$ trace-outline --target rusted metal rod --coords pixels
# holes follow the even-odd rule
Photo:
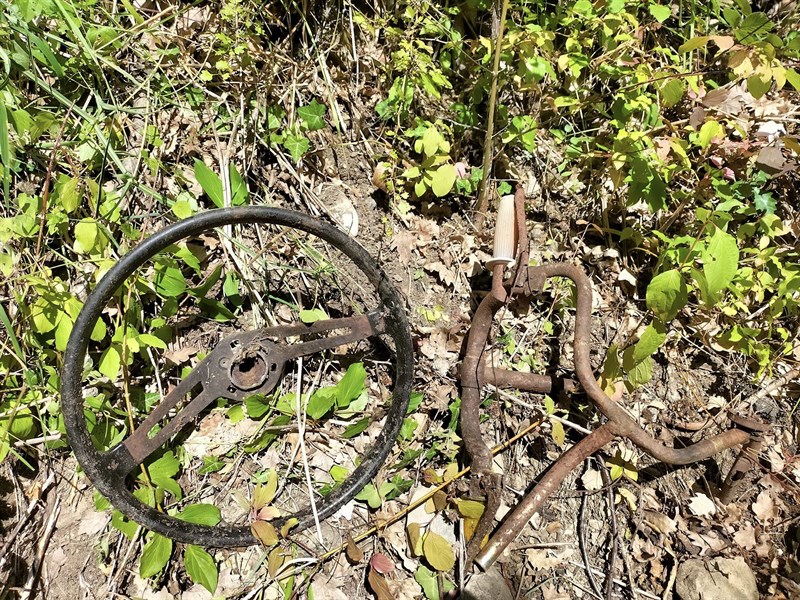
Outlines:
[[[565,263],[556,263],[527,268],[528,240],[524,217],[524,193],[519,187],[515,196],[516,236],[518,243],[515,262],[517,269],[508,283],[504,283],[504,270],[509,261],[492,264],[492,290],[478,306],[471,325],[460,373],[462,389],[461,433],[476,477],[473,493],[485,497],[486,508],[467,549],[467,562],[474,561],[482,569],[488,569],[574,468],[586,458],[618,437],[624,437],[661,462],[680,465],[701,461],[730,447],[755,443],[747,431],[758,431],[759,424],[755,421],[733,422],[741,429],[732,429],[683,448],[672,448],[664,445],[649,434],[619,405],[602,390],[593,373],[590,353],[592,297],[591,282],[580,267]],[[580,386],[608,421],[570,449],[556,461],[533,489],[510,514],[484,548],[479,548],[483,537],[490,532],[500,500],[501,475],[492,471],[491,451],[480,433],[481,388],[485,384],[550,394],[555,389],[575,389],[574,382],[543,375],[507,371],[487,366],[484,354],[494,315],[513,296],[528,297],[543,290],[546,280],[553,277],[569,278],[576,286],[576,310],[574,340],[574,367]],[[746,458],[744,451],[737,464],[743,469]]]

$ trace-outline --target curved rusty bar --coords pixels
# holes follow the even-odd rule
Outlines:
[[[467,548],[467,562],[473,559],[481,569],[489,568],[574,468],[589,456],[617,437],[625,437],[655,459],[668,464],[681,465],[701,461],[726,449],[751,442],[748,424],[735,423],[741,429],[732,429],[682,448],[669,448],[647,433],[625,410],[605,393],[596,380],[592,369],[590,352],[592,299],[591,282],[580,267],[565,263],[556,263],[524,269],[527,258],[527,234],[524,223],[524,194],[520,188],[515,196],[518,238],[525,247],[517,249],[518,268],[507,285],[503,283],[504,265],[494,265],[492,290],[479,305],[473,318],[461,368],[462,398],[461,429],[463,439],[478,481],[477,489],[486,499],[486,509]],[[575,382],[548,376],[497,369],[485,364],[484,353],[494,315],[512,295],[528,296],[543,290],[546,279],[562,276],[573,281],[576,287],[576,310],[574,340],[574,367],[581,387],[608,421],[570,449],[555,462],[529,494],[517,505],[484,548],[480,549],[481,540],[491,529],[499,500],[501,483],[499,474],[491,473],[492,461],[490,449],[481,436],[479,417],[482,385],[487,384],[549,394],[559,383],[566,389]]]

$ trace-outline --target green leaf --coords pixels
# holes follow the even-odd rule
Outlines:
[[[185,278],[174,260],[162,260],[156,263],[155,270],[154,284],[157,292],[161,295],[167,297],[175,297],[183,293],[187,287]]]
[[[156,336],[151,334],[144,333],[138,335],[138,340],[140,344],[154,348],[165,350],[167,347],[166,343],[161,339]]]
[[[704,46],[711,40],[711,36],[697,36],[690,39],[681,45],[677,50],[681,53],[686,53]]]
[[[651,4],[648,8],[651,15],[660,23],[664,23],[671,15],[671,7],[662,5],[655,4]]]
[[[265,401],[264,395],[260,394],[254,394],[246,398],[244,403],[248,417],[252,419],[259,419],[271,409],[271,405]]]
[[[654,362],[650,355],[640,361],[636,362],[632,359],[636,347],[628,347],[623,353],[623,366],[625,369],[628,382],[634,389],[648,382],[652,378]]]
[[[366,501],[369,506],[374,509],[380,508],[382,502],[382,498],[375,486],[372,484],[367,484],[355,497],[356,500]]]
[[[754,205],[756,209],[768,215],[772,215],[775,211],[777,207],[776,201],[770,192],[765,192],[757,191],[754,195]]]
[[[220,177],[200,160],[195,158],[194,169],[194,174],[196,179],[201,186],[203,190],[216,207],[221,208],[224,206],[223,186]]]
[[[632,356],[634,362],[637,363],[654,354],[666,339],[666,334],[664,325],[660,320],[655,320],[648,325],[637,343],[635,344]]]
[[[454,566],[455,562],[455,555],[451,544],[440,535],[432,531],[428,531],[424,536],[423,545],[423,553],[426,559],[431,566],[438,571],[446,572],[451,570]]]
[[[772,78],[770,77],[763,78],[759,75],[755,74],[747,78],[746,82],[748,91],[754,98],[758,99],[764,96],[772,88]]]
[[[195,524],[215,526],[221,521],[221,514],[219,508],[210,504],[199,503],[186,506],[176,517],[180,519]]]
[[[142,552],[139,571],[141,577],[147,579],[159,573],[166,567],[172,552],[173,545],[172,540],[155,532],[150,539],[145,545]]]
[[[714,139],[725,137],[725,130],[717,121],[712,119],[704,123],[701,127],[698,133],[698,142],[701,148],[706,149]]]
[[[370,419],[367,417],[365,417],[348,426],[341,435],[346,439],[349,439],[361,433],[366,430],[370,423]]]
[[[793,69],[787,68],[785,72],[785,76],[787,81],[800,93],[800,73]]]
[[[305,136],[287,135],[282,145],[290,154],[293,160],[297,163],[309,149],[310,145],[309,141]]]
[[[77,254],[87,254],[93,251],[98,243],[98,239],[103,237],[96,220],[88,217],[77,222],[74,229],[74,241],[73,248]]]
[[[315,99],[313,99],[311,103],[305,106],[302,106],[297,109],[297,114],[303,121],[309,131],[315,131],[325,127],[324,115],[326,111],[326,107]]]
[[[338,408],[346,408],[350,403],[361,395],[365,388],[366,376],[366,372],[362,363],[353,363],[348,368],[345,374],[336,386],[336,403]]]
[[[64,174],[60,175],[54,188],[55,193],[59,203],[65,211],[69,214],[75,211],[80,206],[81,200],[79,192],[80,177],[69,177]]]
[[[746,17],[735,31],[734,34],[737,40],[742,43],[753,43],[758,41],[773,29],[774,25],[767,15],[761,12],[754,12]]]
[[[98,364],[98,371],[107,377],[113,382],[118,376],[121,364],[121,357],[118,344],[112,344],[102,354]]]
[[[329,319],[329,317],[324,310],[320,309],[306,309],[299,312],[299,318],[302,323],[307,324],[311,324],[317,321],[322,320]]]
[[[337,395],[335,387],[317,389],[311,397],[308,403],[306,412],[311,418],[317,420],[321,418],[331,410],[335,404]]]
[[[457,176],[455,166],[451,164],[442,165],[432,173],[431,191],[438,197],[442,197],[450,193],[455,183]]]
[[[419,567],[414,576],[415,581],[420,584],[427,600],[440,600],[441,597],[438,586],[438,575],[423,565]],[[445,594],[455,586],[447,579],[443,579],[442,594]]]
[[[234,206],[242,205],[246,203],[249,194],[246,182],[238,171],[233,163],[229,163],[229,170],[231,190],[231,204]]]
[[[149,474],[152,479],[161,479],[170,478],[177,474],[180,469],[180,463],[173,452],[171,450],[165,452],[163,455],[148,465],[147,468]]]
[[[668,80],[661,86],[660,90],[663,104],[668,107],[676,105],[682,98],[684,94],[686,85],[684,79],[675,77]]]
[[[672,320],[688,301],[688,294],[685,280],[677,269],[673,269],[660,274],[653,278],[647,288],[646,295],[646,306],[655,313],[658,318],[665,322]]]
[[[125,536],[132,541],[139,527],[140,526],[136,523],[127,519],[120,511],[115,509],[112,513],[111,525]]]
[[[708,295],[707,300],[709,304],[716,302],[718,293],[730,284],[738,268],[739,252],[736,240],[733,236],[717,228],[709,241],[708,249],[703,256],[703,273],[706,280]]]
[[[207,552],[198,546],[190,544],[186,548],[184,552],[184,564],[188,575],[193,582],[201,585],[213,595],[216,590],[218,581],[218,573],[217,566],[212,556]]]

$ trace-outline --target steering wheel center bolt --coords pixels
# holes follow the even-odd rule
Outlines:
[[[270,367],[264,351],[261,350],[249,353],[235,360],[231,365],[229,373],[231,382],[238,388],[242,390],[251,390],[260,387],[266,381],[270,371]]]

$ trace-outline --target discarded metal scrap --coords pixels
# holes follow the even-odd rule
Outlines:
[[[316,515],[307,507],[272,522],[279,527],[289,519],[298,518],[297,531],[336,512],[363,488],[383,465],[398,435],[408,406],[413,375],[413,347],[402,298],[366,250],[332,225],[306,215],[286,210],[261,206],[249,206],[208,211],[166,227],[137,246],[109,270],[89,296],[76,321],[64,355],[61,392],[63,412],[69,440],[79,462],[97,489],[124,515],[154,531],[179,541],[213,547],[247,546],[257,543],[248,525],[221,524],[217,526],[193,524],[154,509],[136,498],[125,481],[149,456],[194,421],[217,397],[240,401],[255,393],[269,394],[282,378],[288,360],[311,355],[362,339],[384,336],[394,343],[394,388],[384,427],[359,466],[338,488],[316,502]],[[83,373],[91,331],[101,314],[127,278],[150,259],[176,242],[228,225],[263,223],[302,230],[327,242],[348,257],[372,285],[381,304],[363,315],[245,331],[225,337],[207,355],[122,442],[107,452],[97,449],[91,439],[84,410]],[[184,403],[192,391],[199,387],[202,391]],[[289,343],[288,338],[302,338],[300,343]]]
[[[590,280],[580,267],[565,263],[555,263],[528,268],[528,238],[525,224],[524,191],[519,187],[514,197],[505,197],[500,204],[495,235],[494,258],[487,264],[493,275],[491,291],[479,305],[472,321],[460,373],[462,390],[461,425],[462,436],[472,464],[473,495],[485,497],[486,507],[467,549],[467,565],[474,561],[482,569],[488,569],[502,553],[517,537],[531,517],[541,509],[551,494],[557,490],[567,475],[587,458],[616,438],[626,438],[657,460],[672,465],[683,465],[703,460],[731,447],[744,446],[723,487],[723,496],[729,496],[733,485],[753,464],[765,425],[756,419],[730,416],[734,428],[682,448],[670,448],[653,438],[618,404],[603,391],[593,374],[590,357],[592,293]],[[545,393],[576,387],[572,381],[544,375],[514,372],[487,364],[486,348],[494,315],[514,297],[529,298],[542,290],[546,280],[553,277],[566,277],[574,282],[576,289],[576,310],[574,340],[574,369],[581,388],[607,420],[566,452],[548,469],[535,486],[516,506],[481,549],[481,542],[492,530],[502,491],[502,476],[492,471],[492,454],[481,433],[479,423],[482,387],[486,385]],[[509,281],[503,281],[506,270],[516,266]]]

